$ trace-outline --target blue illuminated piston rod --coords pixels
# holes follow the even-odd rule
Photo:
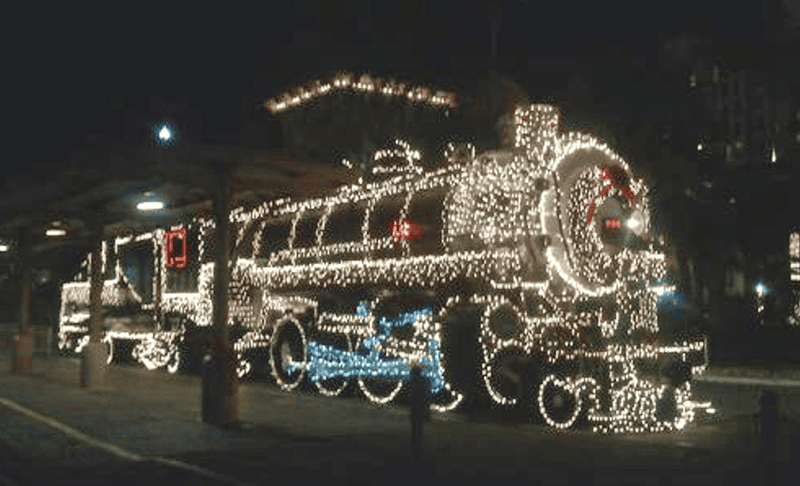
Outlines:
[[[392,328],[410,325],[432,314],[431,308],[405,313],[392,320],[381,318],[379,322],[380,334],[364,340],[363,345],[368,354],[363,354],[341,350],[312,340],[308,345],[308,362],[290,365],[289,372],[304,368],[309,374],[309,378],[314,381],[336,378],[366,377],[385,378],[395,380],[410,380],[411,363],[405,358],[387,360],[380,358],[377,346],[388,338]],[[422,368],[422,373],[430,385],[430,391],[435,394],[445,386],[441,368],[441,357],[438,340],[430,338],[428,347],[429,355],[421,357],[419,361]]]

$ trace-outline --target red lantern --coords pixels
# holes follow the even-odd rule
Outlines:
[[[179,230],[166,232],[164,236],[165,240],[166,258],[166,268],[184,269],[187,263],[187,233],[186,228],[182,228]],[[173,256],[174,238],[180,238],[182,245],[182,250],[180,256]]]

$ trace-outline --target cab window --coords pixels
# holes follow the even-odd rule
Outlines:
[[[400,218],[401,212],[405,203],[405,194],[390,197],[381,200],[377,202],[372,212],[370,219],[370,237],[374,239],[379,239],[392,237],[392,232],[393,224]]]
[[[121,251],[122,255],[122,270],[133,288],[142,299],[143,303],[148,304],[153,302],[153,282],[155,267],[154,262],[155,258],[154,254],[153,243],[152,239],[148,239],[143,241],[131,243],[122,247]]]
[[[286,220],[268,221],[261,232],[259,254],[256,256],[261,259],[268,260],[274,254],[287,248],[291,229],[291,221],[287,219]]]
[[[364,206],[353,203],[340,206],[334,208],[325,226],[324,239],[324,243],[328,244],[347,243],[362,240],[362,227],[364,215]]]
[[[433,191],[418,194],[412,199],[407,218],[414,230],[409,241],[411,253],[413,255],[436,254],[443,253],[442,238],[442,216],[446,194],[444,191]]]
[[[295,236],[293,242],[293,248],[309,248],[317,245],[317,237],[316,233],[322,215],[322,211],[314,211],[312,212],[304,213],[298,222],[295,231]]]
[[[397,194],[377,201],[370,215],[369,230],[369,237],[373,240],[384,240],[389,239],[391,246],[379,248],[373,251],[372,255],[376,258],[392,258],[402,256],[403,252],[403,247],[402,242],[393,236],[393,230],[403,223],[400,221],[401,215],[405,202],[406,194]]]
[[[238,242],[235,252],[236,256],[240,258],[250,258],[253,256],[254,238],[260,227],[260,223],[255,221],[250,221],[244,228],[244,232]]]

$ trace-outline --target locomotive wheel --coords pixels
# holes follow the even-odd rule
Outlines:
[[[435,411],[444,412],[453,410],[463,403],[465,396],[457,391],[451,389],[445,388],[434,394],[431,398],[430,408]]]
[[[403,380],[397,380],[379,377],[357,377],[358,385],[364,395],[372,402],[378,404],[386,404],[392,401],[402,389],[404,383]],[[359,344],[357,352],[365,354],[369,352],[362,347],[363,339]],[[380,357],[385,358],[382,352]]]
[[[170,374],[174,374],[183,368],[183,356],[179,348],[177,346],[175,350],[171,355],[166,365],[166,369]]]
[[[244,353],[237,353],[237,375],[239,379],[243,379],[252,373],[253,369],[253,365],[247,358]]]
[[[500,405],[508,405],[513,406],[518,404],[519,389],[520,385],[519,381],[523,379],[522,375],[517,370],[518,367],[517,362],[523,359],[527,354],[519,348],[509,347],[496,352],[484,365],[484,378],[486,389],[493,401]]]
[[[61,348],[62,355],[65,357],[77,357],[81,354],[76,351],[81,344],[82,339],[83,341],[83,336],[80,336],[70,333],[65,340],[63,348]]]
[[[107,357],[107,364],[111,364],[113,360],[114,356],[114,347],[113,340],[110,336],[106,336],[102,342],[106,345]]]
[[[442,412],[454,410],[476,398],[467,396],[468,389],[474,395],[476,391],[465,383],[474,383],[477,370],[474,366],[476,361],[475,357],[479,352],[479,344],[476,336],[483,313],[482,308],[472,307],[464,307],[454,308],[450,307],[442,311],[436,318],[439,325],[440,334],[442,367],[445,381],[445,387],[432,395],[430,409]],[[464,367],[463,362],[470,362],[468,366]]]
[[[264,347],[259,347],[244,353],[244,359],[249,362],[252,366],[249,374],[255,379],[262,378],[271,375],[271,368],[269,356],[269,346]],[[264,342],[269,343],[272,341],[265,334],[262,339]]]
[[[519,336],[523,327],[522,322],[516,309],[510,303],[505,303],[491,310],[484,324],[488,330],[497,340],[505,340]]]
[[[270,346],[270,363],[275,381],[285,390],[292,390],[298,387],[307,373],[303,367],[307,360],[307,354],[305,334],[301,325],[294,317],[287,317],[280,321],[276,326]],[[293,365],[301,367],[293,369]]]
[[[165,331],[177,333],[173,338],[174,339],[171,343],[174,348],[166,364],[166,369],[171,375],[182,371],[189,371],[193,366],[192,360],[199,364],[201,352],[197,349],[199,346],[197,336],[194,332],[197,326],[184,316],[179,314],[171,314],[165,317]]]
[[[538,396],[538,404],[540,413],[548,425],[556,428],[563,429],[571,427],[576,424],[582,409],[583,405],[581,397],[577,390],[570,390],[564,381],[560,380],[554,375],[549,375],[540,386]]]
[[[350,383],[349,378],[343,377],[336,377],[332,378],[319,380],[314,383],[319,392],[326,396],[334,397],[339,395],[345,391]],[[330,346],[343,351],[352,352],[352,344],[348,335],[326,335],[320,337],[319,343]]]

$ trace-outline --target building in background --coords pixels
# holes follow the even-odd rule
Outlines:
[[[443,148],[453,140],[472,143],[479,151],[514,147],[513,109],[519,104],[529,102],[526,91],[510,77],[488,71],[467,81],[467,88],[453,76],[450,85],[438,86],[365,73],[338,73],[326,78],[310,80],[298,86],[287,88],[286,93],[266,102],[272,139],[266,143],[273,148],[281,148],[285,155],[300,160],[318,160],[338,164],[345,158],[359,165],[362,171],[369,171],[371,153],[398,137],[423,150],[423,163],[435,165],[442,162]],[[462,86],[457,90],[450,91],[452,86]]]
[[[795,227],[793,231],[790,235],[789,244],[789,257],[790,284],[792,291],[792,311],[789,319],[791,325],[796,327],[800,326],[800,227]]]
[[[797,166],[800,143],[800,105],[797,94],[791,90],[794,59],[781,52],[780,46],[765,45],[760,52],[746,56],[719,48],[701,37],[686,34],[666,41],[661,46],[661,70],[686,73],[682,86],[674,83],[672,97],[682,88],[685,93],[673,113],[673,121],[661,129],[661,159],[683,158],[687,174],[676,174],[661,184],[660,199],[665,228],[674,236],[674,250],[678,253],[682,294],[690,305],[697,309],[712,330],[786,326],[793,309],[789,287],[787,238],[798,217],[790,196],[790,172]],[[775,60],[775,68],[765,65],[764,59]]]

